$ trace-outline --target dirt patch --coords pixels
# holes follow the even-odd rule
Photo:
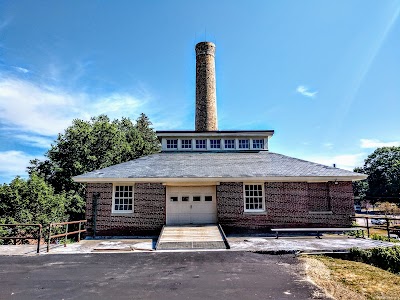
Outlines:
[[[318,259],[306,256],[304,256],[299,259],[304,263],[308,280],[320,287],[325,292],[327,296],[333,299],[343,299],[362,300],[366,299],[366,298],[353,291],[350,290],[343,284],[334,280],[330,270],[325,264]]]

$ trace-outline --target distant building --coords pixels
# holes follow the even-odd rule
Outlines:
[[[366,179],[365,175],[298,159],[275,153],[269,151],[269,140],[274,134],[274,130],[219,131],[217,121],[215,67],[215,44],[208,42],[201,42],[196,45],[196,108],[195,131],[156,131],[162,146],[162,152],[74,177],[75,182],[87,183],[87,206],[86,213],[90,228],[98,235],[132,235],[149,234],[160,231],[163,225],[220,223],[226,231],[253,230],[267,230],[272,227],[311,226],[335,226],[339,227],[352,225],[350,217],[354,212],[352,181]]]

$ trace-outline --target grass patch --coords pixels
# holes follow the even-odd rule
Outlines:
[[[316,256],[314,257],[307,257],[303,258],[307,265],[307,273],[314,282],[326,290],[328,294],[337,299],[399,299],[400,291],[400,276],[391,273],[370,265],[359,262],[338,259],[322,256]],[[325,272],[323,276],[317,272]],[[325,271],[321,270],[325,267]]]
[[[386,229],[374,228],[370,228],[370,235],[376,234],[374,235],[386,236],[387,238],[387,231]]]

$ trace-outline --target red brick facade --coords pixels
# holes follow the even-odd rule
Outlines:
[[[328,226],[334,227],[351,226],[351,221],[349,216],[354,214],[352,182],[307,183],[297,182],[288,183],[268,182],[264,184],[266,213],[244,213],[243,183],[233,182],[231,183],[222,183],[216,187],[217,191],[217,206],[218,222],[228,231],[251,230],[266,230],[272,227],[324,227]],[[96,235],[104,235],[129,236],[136,235],[157,234],[165,223],[166,201],[166,188],[160,183],[136,183],[134,189],[134,213],[120,215],[112,214],[112,191],[113,187],[111,183],[87,184],[87,203],[86,216],[88,220],[89,234],[93,234],[93,208],[92,201],[94,193],[100,193],[97,209],[96,230]]]
[[[147,235],[158,234],[165,222],[165,187],[160,183],[136,183],[134,187],[134,212],[127,214],[112,214],[112,195],[113,187],[111,183],[103,184],[87,184],[86,216],[88,223],[89,234],[93,235],[93,207],[92,202],[94,193],[100,193],[100,197],[98,201],[97,209],[96,228],[96,235],[103,236],[124,236]]]
[[[221,183],[217,188],[217,199],[218,221],[227,231],[248,230],[257,230],[274,227],[334,227],[351,226],[351,221],[349,216],[354,214],[353,199],[353,192],[351,182],[325,183],[282,183],[268,182],[264,184],[265,190],[265,200],[266,212],[260,213],[248,213],[244,212],[243,188],[243,183]],[[326,211],[333,211],[328,215]]]

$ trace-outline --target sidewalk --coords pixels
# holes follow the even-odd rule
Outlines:
[[[277,252],[326,252],[345,252],[354,247],[357,247],[363,249],[368,249],[376,247],[389,247],[397,245],[400,245],[400,243],[393,243],[369,239],[341,237],[324,237],[320,239],[311,236],[309,237],[289,237],[277,239],[273,237],[251,237],[247,238],[239,237],[229,237],[227,238],[231,246],[231,250],[254,251]]]
[[[314,237],[289,237],[276,239],[272,237],[256,237],[232,236],[227,238],[231,247],[231,250],[212,250],[215,251],[248,251],[252,252],[259,251],[272,252],[343,252],[355,247],[366,249],[377,247],[389,247],[399,245],[400,243],[392,243],[368,239],[340,237],[323,237],[321,240]],[[52,244],[49,253],[46,250],[46,245],[41,245],[39,255],[48,254],[72,254],[93,253],[124,253],[147,252],[151,251],[158,252],[169,252],[169,250],[154,251],[156,240],[155,238],[146,238],[142,239],[87,239],[83,240],[79,243],[67,244],[68,246]],[[0,255],[24,255],[22,256],[36,255],[36,245],[5,245],[0,247]],[[196,252],[200,250],[184,250],[184,252],[192,251]],[[179,252],[177,249],[173,252]]]

